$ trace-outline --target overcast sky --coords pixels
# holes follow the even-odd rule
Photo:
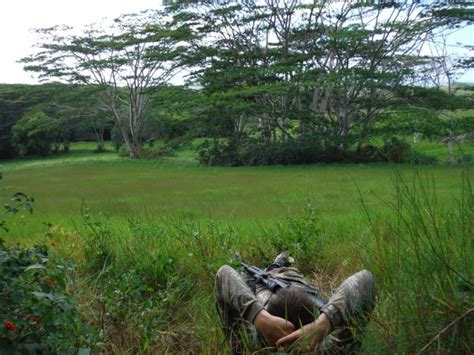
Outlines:
[[[77,27],[98,21],[104,17],[113,18],[125,13],[133,13],[148,9],[160,8],[161,0],[83,0],[79,1],[61,0],[0,0],[0,41],[1,45],[0,64],[0,83],[27,83],[32,84],[37,82],[31,74],[23,71],[21,64],[15,62],[20,59],[32,53],[32,47],[35,42],[35,36],[30,29],[35,28],[49,27],[60,24],[66,24],[73,27]]]
[[[35,42],[35,36],[30,29],[34,28],[49,27],[60,24],[66,24],[73,27],[77,27],[98,21],[103,18],[114,18],[125,13],[133,13],[148,9],[160,8],[161,0],[83,0],[79,1],[57,0],[0,0],[0,41],[2,50],[0,56],[0,83],[26,83],[31,84],[38,83],[31,74],[23,71],[21,64],[15,62],[20,59],[32,53],[32,47]],[[461,42],[473,44],[472,35],[467,31],[461,31],[450,39],[453,50],[457,50],[454,43]],[[461,81],[474,83],[474,70],[460,78]]]

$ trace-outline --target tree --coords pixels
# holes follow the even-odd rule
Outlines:
[[[455,160],[452,145],[456,142],[468,141],[474,139],[474,117],[472,113],[474,106],[474,97],[469,89],[472,86],[463,86],[450,88],[431,86],[427,87],[405,86],[397,89],[396,93],[401,103],[390,113],[391,119],[383,127],[379,127],[380,131],[398,132],[404,134],[409,134],[415,132],[422,134],[425,138],[438,140],[448,145],[448,162],[454,164]]]
[[[65,85],[56,83],[36,85],[0,85],[0,157],[5,158],[11,158],[15,156],[15,148],[12,141],[12,127],[32,109],[43,111],[46,115],[59,121],[60,134],[64,135],[70,133],[73,128],[73,120],[68,116],[62,116],[59,108],[65,105],[66,98],[64,94],[73,90]]]
[[[29,112],[12,127],[12,139],[19,156],[23,156],[33,154],[48,155],[51,151],[52,147],[57,141],[59,128],[58,125],[58,121],[48,116],[40,110],[35,109]]]
[[[197,50],[189,58],[195,65],[194,75],[223,117],[231,121],[236,131],[246,127],[266,141],[276,141],[308,134],[314,135],[338,145],[344,151],[352,140],[362,141],[369,137],[376,123],[386,118],[386,109],[398,101],[391,91],[416,76],[416,68],[425,60],[418,55],[430,31],[445,23],[441,19],[431,16],[433,8],[415,1],[399,3],[325,2],[267,0],[263,3],[247,2],[206,2],[188,6],[186,16],[180,6],[177,17],[186,20],[198,35],[192,46]]]
[[[41,51],[21,60],[25,65],[25,70],[38,72],[42,79],[60,78],[69,82],[95,86],[102,88],[101,99],[102,107],[110,112],[116,125],[120,131],[129,151],[130,157],[139,157],[139,150],[149,92],[160,87],[173,77],[179,67],[175,60],[181,51],[181,44],[188,33],[182,28],[175,28],[163,12],[155,11],[147,11],[140,14],[124,15],[114,20],[113,24],[104,29],[96,25],[91,25],[79,35],[75,34],[72,28],[63,26],[35,30],[43,39],[38,45]]]
[[[105,151],[105,134],[110,131],[113,125],[112,114],[101,105],[101,100],[102,90],[99,86],[77,85],[68,85],[68,90],[63,90],[62,94],[56,96],[55,102],[51,104],[56,112],[56,116],[61,117],[61,126],[65,137],[78,139],[85,139],[89,140],[93,137],[97,142],[97,151],[101,152]]]

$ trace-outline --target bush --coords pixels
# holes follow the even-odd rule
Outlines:
[[[474,161],[474,157],[473,154],[466,153],[462,152],[461,155],[458,160],[458,163],[472,163]]]
[[[46,155],[51,154],[52,146],[55,143],[58,136],[59,127],[57,121],[49,117],[41,111],[34,111],[27,114],[14,125],[12,129],[12,137],[15,148],[19,156],[23,156],[35,154]]]
[[[121,144],[123,145],[120,145],[117,151],[119,156],[122,157],[129,157],[129,152],[127,146],[125,144]]]
[[[433,164],[438,162],[439,161],[438,158],[419,152],[413,151],[412,149],[411,162],[414,164]]]
[[[238,144],[236,140],[231,140],[227,142],[220,140],[215,139],[211,144],[207,139],[204,143],[199,146],[198,151],[199,160],[202,164],[206,165],[227,166],[235,166],[244,165],[242,161],[238,156]]]
[[[28,249],[17,247],[6,247],[0,239],[0,314],[0,351],[7,353],[48,353],[88,351],[96,342],[95,332],[86,319],[81,319],[74,300],[66,292],[66,280],[71,274],[72,266],[64,261],[49,262],[49,257],[46,247],[35,247]]]
[[[96,149],[95,148],[94,153],[105,153],[106,151],[106,149],[104,143],[99,143],[101,144],[97,144]]]
[[[192,138],[189,136],[181,136],[170,140],[163,146],[158,148],[155,147],[153,141],[149,141],[148,146],[143,146],[140,150],[140,158],[151,159],[175,156],[176,154],[176,150],[186,147],[192,147]]]
[[[358,145],[356,150],[343,150],[337,145],[324,140],[319,136],[302,136],[297,139],[289,139],[279,142],[274,142],[266,144],[258,140],[250,138],[232,138],[227,141],[215,140],[211,143],[207,141],[198,148],[200,163],[207,165],[235,166],[246,165],[252,166],[267,165],[277,165],[327,163],[359,163],[382,162],[404,163],[408,162],[421,163],[431,163],[436,161],[427,156],[414,153],[409,144],[394,137],[380,148],[372,145]]]
[[[124,144],[124,140],[121,132],[119,128],[116,125],[112,128],[111,133],[111,142],[115,149],[119,154],[120,156],[120,150],[121,148]]]
[[[380,148],[377,147],[369,144],[364,146],[362,145],[358,145],[356,150],[353,154],[353,162],[358,163],[378,162],[381,161],[381,154]]]
[[[172,150],[174,150],[182,148],[192,148],[192,137],[187,135],[183,135],[185,136],[180,136],[167,141],[166,146],[168,148]]]
[[[412,152],[410,144],[395,137],[391,137],[389,141],[385,143],[381,150],[380,155],[381,153],[381,158],[389,162],[398,163],[409,162],[412,157]]]

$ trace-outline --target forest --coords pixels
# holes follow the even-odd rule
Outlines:
[[[166,155],[195,138],[210,138],[198,149],[202,164],[231,166],[341,162],[433,162],[430,158],[411,151],[408,142],[417,143],[421,138],[446,143],[450,162],[454,162],[452,147],[456,142],[473,141],[473,85],[457,83],[456,78],[463,72],[472,69],[472,58],[466,53],[453,51],[446,39],[450,32],[471,24],[473,14],[467,5],[452,6],[448,3],[357,3],[345,2],[311,3],[296,1],[184,3],[170,4],[166,11],[150,10],[117,18],[108,26],[92,25],[81,31],[63,26],[37,30],[38,52],[21,60],[25,69],[52,83],[34,86],[3,85],[0,92],[2,132],[0,154],[4,158],[67,151],[71,141],[96,140],[98,152],[103,150],[105,140],[112,140],[116,148],[132,158]],[[166,149],[153,150],[153,142],[159,139],[167,140]]]

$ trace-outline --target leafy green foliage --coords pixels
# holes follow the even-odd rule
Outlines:
[[[143,138],[143,133],[146,109],[150,92],[158,89],[171,79],[179,66],[179,62],[175,60],[182,51],[181,43],[187,39],[188,35],[186,28],[164,20],[166,15],[159,11],[148,10],[139,14],[122,15],[111,23],[107,32],[95,24],[78,34],[65,26],[37,30],[43,40],[39,45],[41,52],[22,59],[26,70],[36,72],[43,78],[60,78],[69,82],[101,89],[100,102],[110,113],[132,158],[138,157]]]
[[[291,157],[293,153],[320,155],[320,151],[327,151],[336,146],[340,153],[330,152],[328,159],[302,157],[301,161],[367,161],[400,160],[389,158],[360,159],[345,151],[356,145],[360,147],[359,152],[374,138],[417,133],[429,138],[468,133],[456,121],[447,119],[439,112],[467,108],[466,103],[473,102],[469,95],[447,94],[441,89],[411,87],[404,84],[418,77],[417,69],[440,58],[420,57],[419,52],[431,32],[473,23],[464,15],[472,12],[469,4],[403,2],[403,4],[355,3],[344,1],[338,7],[328,3],[315,3],[296,1],[261,3],[247,2],[182,2],[173,8],[176,21],[188,26],[195,35],[183,60],[185,64],[194,68],[191,77],[201,88],[204,111],[199,121],[206,129],[202,130],[203,136],[239,141],[241,135],[247,135],[265,149],[269,144],[274,146],[268,150],[279,150],[291,141],[303,142],[306,135],[315,137],[314,152],[288,147],[282,149],[281,159],[270,153],[274,158],[255,156],[256,164],[286,163],[299,160]],[[229,142],[232,147],[225,149],[225,144],[215,145],[214,150],[221,152],[222,158],[204,158],[208,164],[210,160],[224,160],[226,165],[240,165],[238,150],[246,150],[247,146],[235,147],[235,142]]]
[[[77,310],[75,301],[66,293],[66,286],[73,267],[69,264],[58,260],[51,262],[46,247],[35,247],[27,249],[19,247],[8,247],[1,243],[0,248],[0,306],[2,310],[0,317],[0,351],[8,353],[21,352],[38,353],[58,352],[75,353],[79,351],[89,351],[96,341],[96,336],[87,319],[81,319]]]
[[[0,125],[1,129],[0,140],[0,158],[11,158],[16,155],[15,148],[12,141],[12,127],[31,110],[34,110],[34,107],[42,107],[48,111],[51,107],[51,102],[58,91],[65,91],[63,87],[59,84],[29,85],[6,85],[0,85]]]
[[[44,112],[35,110],[28,113],[12,127],[12,139],[19,156],[23,156],[31,154],[47,155],[51,152],[53,144],[57,142],[58,133],[59,129],[58,122],[52,118],[47,116]]]
[[[265,144],[258,140],[246,138],[247,139],[214,140],[211,144],[208,140],[200,146],[198,152],[200,162],[205,165],[236,166],[245,165],[249,166],[268,165],[312,164],[321,163],[355,162],[360,163],[381,162],[404,163],[410,162],[417,163],[432,163],[436,160],[415,152],[408,143],[393,136],[381,147],[359,144],[356,148],[343,151],[329,142],[327,146],[322,145],[322,140],[317,137],[307,135],[296,139],[290,139],[286,141]]]
[[[0,212],[0,218],[7,214],[11,214],[13,215],[17,214],[21,210],[25,210],[31,214],[33,213],[33,209],[32,205],[34,201],[34,197],[28,197],[25,193],[21,192],[16,192],[10,200],[10,202],[5,204],[3,213]],[[7,226],[7,222],[2,218],[0,221],[0,229],[3,229],[3,231],[8,232],[9,230]],[[0,180],[3,180],[3,175],[0,171]],[[0,244],[4,243],[0,237]]]

